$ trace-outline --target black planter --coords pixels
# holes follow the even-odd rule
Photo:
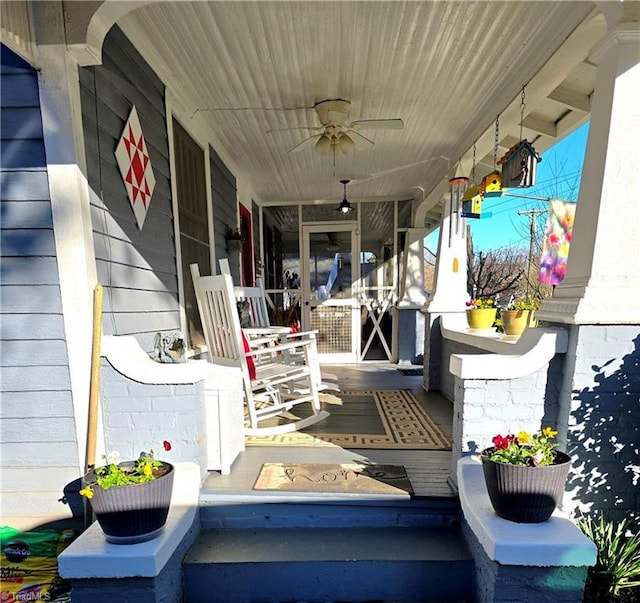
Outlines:
[[[537,467],[516,466],[492,461],[488,458],[495,449],[489,448],[480,453],[485,481],[492,505],[497,515],[510,521],[521,523],[541,523],[549,519],[562,498],[571,460],[566,453],[555,451],[555,464]]]
[[[91,500],[91,506],[98,522],[104,533],[107,541],[116,544],[130,544],[147,541],[159,535],[163,529],[169,512],[174,476],[174,466],[168,463],[161,463],[167,471],[153,481],[125,486],[114,486],[105,490],[95,483],[95,475],[93,471],[88,473],[84,478],[85,484],[91,484],[94,494]],[[134,464],[133,462],[119,464],[124,467]]]

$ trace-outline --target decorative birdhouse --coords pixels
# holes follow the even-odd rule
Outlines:
[[[482,179],[480,186],[480,191],[483,197],[500,197],[502,193],[502,176],[500,172],[496,170],[494,170]]]
[[[536,175],[537,163],[541,161],[541,156],[537,154],[533,146],[525,139],[513,146],[509,150],[497,163],[502,166],[503,187],[508,188],[527,188],[535,185]]]
[[[479,185],[474,185],[467,189],[462,199],[462,216],[469,218],[481,218],[482,199],[483,199]]]

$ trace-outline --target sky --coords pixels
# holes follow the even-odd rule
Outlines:
[[[536,186],[524,189],[510,189],[514,194],[531,197],[542,197],[544,200],[522,198],[505,194],[499,198],[485,199],[482,206],[482,213],[491,212],[491,217],[466,220],[471,227],[474,250],[484,252],[510,246],[528,248],[530,232],[530,215],[519,215],[518,212],[530,210],[546,210],[548,206],[548,199],[553,198],[571,201],[577,201],[588,132],[588,122],[542,154],[542,159],[537,166]],[[426,238],[426,247],[435,253],[437,249],[438,235],[436,230]],[[484,174],[476,175],[476,180],[482,178]]]

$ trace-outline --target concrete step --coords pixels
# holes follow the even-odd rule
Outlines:
[[[200,515],[202,528],[206,530],[232,528],[303,528],[307,527],[324,528],[395,527],[439,527],[444,528],[458,525],[460,518],[459,502],[457,498],[448,498],[414,499],[403,501],[361,501],[349,503],[343,501],[332,503],[316,501],[290,503],[285,501],[265,504],[216,502],[217,498],[210,498],[200,495]]]
[[[270,528],[210,530],[202,532],[188,553],[183,563],[186,603],[249,603],[258,601],[277,603],[356,602],[383,601],[404,602],[471,601],[473,573],[473,560],[456,528],[418,527],[307,528]]]

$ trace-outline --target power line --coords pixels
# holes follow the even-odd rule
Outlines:
[[[528,298],[531,280],[532,270],[533,250],[536,231],[536,216],[542,213],[546,213],[546,209],[531,209],[527,210],[523,210],[517,211],[518,215],[528,215],[530,222],[530,240],[529,249],[528,270],[526,291],[526,295]]]

